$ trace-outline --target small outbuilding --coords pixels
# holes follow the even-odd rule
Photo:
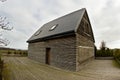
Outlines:
[[[46,64],[57,67],[63,69],[73,71],[77,71],[81,69],[86,64],[93,59],[94,59],[94,42],[95,42],[93,33],[91,25],[87,12],[85,8],[79,10],[66,15],[49,22],[43,25],[38,31],[33,34],[31,38],[27,41],[29,43],[28,50],[28,56],[29,58],[40,62],[41,63]]]

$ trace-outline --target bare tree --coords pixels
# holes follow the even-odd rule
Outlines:
[[[12,30],[13,28],[13,26],[12,28],[7,20],[6,22],[6,17],[4,17],[0,16],[0,28],[6,30]]]
[[[9,22],[8,22],[6,17],[2,16],[0,16],[0,30],[6,30],[10,31],[14,28],[12,27],[11,27]],[[0,35],[0,47],[1,46],[5,45],[6,46],[10,43],[9,40],[5,39],[4,40],[1,36],[2,36],[2,32]],[[0,0],[1,2],[5,2],[7,0]]]

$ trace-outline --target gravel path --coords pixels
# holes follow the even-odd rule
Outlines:
[[[5,63],[4,76],[5,74],[4,80],[8,80],[8,77],[6,76],[9,76],[9,80],[120,80],[120,68],[116,66],[116,64],[114,60],[95,60],[91,62],[80,71],[78,72],[72,72],[63,70],[46,65],[38,63],[38,62],[31,60],[26,57],[3,57]],[[8,71],[10,72],[7,72]]]

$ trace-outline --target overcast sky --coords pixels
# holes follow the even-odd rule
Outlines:
[[[0,2],[0,15],[2,16],[6,16],[8,21],[11,23],[9,24],[15,28],[11,31],[3,31],[3,36],[9,40],[10,42],[10,43],[7,47],[22,49],[26,49],[28,48],[28,44],[26,42],[32,35],[36,30],[40,28],[43,24],[48,22],[59,17],[72,12],[78,10],[82,8],[86,8],[88,13],[93,30],[97,47],[101,46],[100,45],[100,43],[103,39],[106,43],[106,46],[110,48],[120,48],[120,7],[120,0],[8,0],[4,2]]]

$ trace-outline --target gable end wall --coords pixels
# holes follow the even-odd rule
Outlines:
[[[94,42],[83,36],[76,33],[76,71],[78,71],[82,69],[87,63],[94,59]]]
[[[87,12],[85,12],[79,26],[77,30],[76,37],[76,71],[78,71],[84,67],[87,63],[93,59],[94,59],[94,38],[90,22],[88,17]]]

